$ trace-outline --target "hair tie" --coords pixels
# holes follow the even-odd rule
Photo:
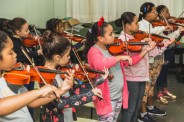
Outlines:
[[[146,6],[145,6],[143,12],[146,13],[147,9],[146,11]]]
[[[92,29],[90,27],[88,31],[91,33],[92,33]]]
[[[100,27],[103,25],[104,21],[103,15],[98,22],[98,37],[100,34]]]

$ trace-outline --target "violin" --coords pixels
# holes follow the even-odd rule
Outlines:
[[[138,31],[135,35],[134,33],[134,37],[137,39],[142,40],[145,38],[150,38],[154,41],[156,42],[157,46],[162,47],[162,45],[160,45],[164,39],[166,39],[170,40],[170,38],[156,34],[152,33],[150,35],[145,32],[141,31]]]
[[[170,18],[174,19],[175,20],[175,24],[176,23],[184,24],[184,18],[181,17],[180,19],[180,17],[178,18],[171,16]]]
[[[62,72],[66,72],[66,70],[70,69],[75,71],[74,78],[76,78],[83,81],[84,80],[88,80],[84,73],[84,72],[81,67],[75,67],[74,65],[72,66],[73,65],[70,65],[66,66],[60,67],[60,69]],[[93,69],[87,65],[85,63],[84,66],[86,69],[87,73],[89,77],[89,78],[94,79],[100,74],[105,74],[105,72],[98,70]],[[111,80],[115,77],[112,75],[108,75],[107,79],[108,78],[110,80]]]
[[[31,34],[29,34],[28,37],[27,37],[23,40],[23,44],[27,47],[31,47],[39,45],[43,45],[43,40],[36,39],[32,38],[35,37]]]
[[[121,54],[122,53],[128,50],[128,51],[135,52],[140,52],[142,50],[142,46],[140,45],[132,45],[129,43],[140,42],[138,40],[126,41],[124,42],[120,39],[115,38],[114,43],[109,45],[107,45],[107,48],[110,54],[115,55]]]
[[[162,26],[168,26],[166,25],[172,26],[173,30],[177,30],[178,29],[178,25],[174,24],[175,23],[169,22],[168,23],[161,21],[163,20],[157,20],[153,22],[152,21],[152,25],[153,27]]]
[[[37,73],[32,66],[28,65],[24,65],[20,63],[17,63],[11,71],[8,71],[4,73],[5,80],[12,84],[18,85],[29,84],[31,80],[32,81],[36,81],[40,84],[43,84],[43,82],[39,75]],[[80,67],[79,69],[72,67],[65,67],[60,70],[51,70],[43,66],[36,66],[36,67],[47,83],[48,84],[53,84],[53,82],[57,74],[59,74],[61,78],[65,79],[65,74],[69,74],[66,71],[70,69],[75,71],[74,78],[76,78],[80,80],[86,80],[86,75],[85,77],[84,73]],[[97,77],[97,74],[105,74],[104,72],[96,70],[93,69],[88,67],[88,74],[91,79],[93,79]],[[108,78],[111,79],[114,77],[111,75],[109,75]]]
[[[43,82],[39,75],[37,73],[34,69],[34,68],[28,65],[25,65],[25,66],[19,63],[15,65],[15,69],[14,67],[11,71],[8,71],[4,73],[4,77],[6,80],[7,81],[12,84],[18,85],[29,84],[31,80],[32,81],[36,81],[41,84],[43,84]],[[63,72],[56,70],[51,70],[46,68],[42,66],[37,66],[37,68],[40,73],[46,81],[49,84],[53,84],[53,81],[56,75],[57,74],[61,74],[59,75],[63,78],[65,78],[65,75],[63,74],[67,74],[67,72]]]
[[[73,34],[66,32],[65,32],[60,36],[62,36],[76,42],[81,42],[84,41],[82,40],[86,38],[78,34]]]

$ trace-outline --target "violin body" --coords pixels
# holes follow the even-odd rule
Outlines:
[[[39,42],[37,41],[40,41],[41,45],[43,44],[43,40],[38,40],[34,39],[32,34],[29,34],[28,37],[23,40],[23,44],[27,47],[31,47],[39,45]]]
[[[70,40],[77,42],[82,42],[84,38],[85,37],[83,37],[79,35],[73,34],[75,35],[67,33],[62,33],[64,34],[60,35]]]
[[[156,42],[156,46],[161,47],[162,47],[165,45],[161,42],[165,39],[171,40],[167,37],[166,37],[155,34],[151,33],[153,34],[149,34],[151,35],[149,36],[150,35],[142,31],[138,31],[134,36],[136,39],[143,40],[145,38],[151,38],[153,42],[154,40]]]
[[[124,42],[120,39],[115,38],[117,39],[114,40],[114,44],[115,43],[119,44],[117,45],[108,46],[108,50],[110,54],[115,55],[121,54],[126,51],[129,50],[127,51],[136,52],[140,52],[142,50],[142,46],[140,45],[129,45],[129,42]],[[131,42],[136,42],[139,40],[134,39],[136,40],[132,40]]]
[[[18,85],[29,84],[31,80],[32,81],[36,81],[40,84],[44,84],[44,83],[41,78],[33,67],[28,65],[23,67],[21,66],[22,64],[21,65],[20,63],[20,67],[18,67],[19,64],[16,64],[16,68],[13,69],[13,70],[5,72],[4,75],[5,78],[7,82],[8,82],[12,84]],[[66,72],[62,72],[55,70],[50,70],[42,66],[37,66],[37,70],[38,69],[40,73],[48,84],[53,84],[54,79],[56,75],[56,74],[60,74],[60,76],[64,78],[64,74],[68,74]]]
[[[151,23],[153,27],[162,26],[167,26],[166,22],[164,22],[161,20],[157,20]],[[171,27],[172,25],[173,30],[177,30],[178,28],[178,26],[174,24],[168,22]]]
[[[137,39],[142,40],[145,38],[149,38],[149,34],[143,33],[137,33],[133,36]],[[150,38],[157,43],[161,43],[163,40],[164,39],[151,35],[150,34]]]

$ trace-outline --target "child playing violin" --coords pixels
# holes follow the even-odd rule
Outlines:
[[[144,54],[139,55],[139,54],[132,56],[132,57],[125,55],[112,56],[108,51],[107,47],[105,46],[108,45],[113,44],[114,40],[113,29],[111,25],[106,22],[105,22],[103,18],[102,17],[99,21],[94,23],[91,29],[87,34],[87,40],[85,46],[84,54],[87,58],[88,62],[90,66],[96,69],[102,70],[104,66],[108,68],[109,68],[111,74],[115,77],[111,80],[106,79],[102,84],[98,86],[102,91],[104,100],[100,101],[101,100],[98,100],[94,102],[96,109],[98,117],[99,122],[112,122],[117,121],[118,116],[121,109],[122,103],[125,110],[128,106],[128,90],[127,86],[126,77],[124,73],[124,66],[127,65],[134,65],[138,63],[143,57],[146,53]],[[124,62],[127,61],[129,62]]]
[[[12,40],[14,45],[13,49],[17,55],[17,62],[25,63],[26,64],[30,64],[28,60],[24,54],[23,53],[21,49],[22,46],[27,52],[29,56],[33,59],[36,64],[37,64],[37,59],[43,58],[41,54],[42,54],[42,50],[41,49],[37,50],[36,50],[32,47],[33,48],[29,48],[24,45],[23,41],[27,36],[28,38],[29,32],[30,34],[29,27],[29,26],[26,20],[22,18],[17,17],[17,18],[12,19],[14,20],[9,20],[9,22],[7,24],[8,28],[11,29],[12,33],[12,35],[10,35],[10,37]],[[34,88],[34,82],[30,82],[30,84],[24,86],[29,90],[33,90]],[[30,112],[33,118],[33,109],[29,109]]]
[[[148,67],[148,55],[147,53],[155,47],[156,43],[150,39],[148,37],[141,41],[148,42],[149,46],[143,46],[143,50],[142,51],[139,55],[140,55],[143,57],[144,57],[140,62],[133,66],[126,66],[124,67],[127,84],[129,92],[129,98],[128,107],[127,109],[123,109],[123,116],[122,121],[125,122],[133,122],[138,120],[138,116],[141,105],[145,87],[146,83],[146,82],[149,78]],[[138,24],[138,18],[134,13],[130,12],[126,12],[121,15],[121,18],[117,19],[115,22],[115,24],[119,27],[124,27],[123,30],[125,31],[122,31],[120,36],[119,37],[123,42],[128,41],[128,42],[134,39],[134,35],[138,30],[139,29]],[[139,54],[135,52],[131,52],[127,50],[129,52],[124,52],[127,54],[131,56],[134,56]]]
[[[10,36],[13,42],[14,46],[14,50],[17,54],[17,61],[23,63],[29,64],[28,60],[22,52],[20,47],[22,47],[26,50],[27,50],[30,57],[34,59],[35,59],[40,55],[42,54],[42,50],[40,49],[36,51],[30,50],[28,49],[30,48],[25,47],[22,41],[23,41],[24,38],[28,37],[29,33],[30,33],[29,28],[29,26],[26,20],[22,18],[14,18],[14,19],[9,21],[9,25],[8,25],[9,27],[12,31],[12,36]]]
[[[84,85],[75,85],[71,91],[71,92],[75,94],[75,95],[70,96],[69,92],[66,92],[61,98],[62,102],[58,105],[57,105],[53,102],[43,106],[43,110],[42,121],[45,122],[52,122],[50,121],[59,122],[72,122],[73,120],[71,107],[79,106],[92,101],[95,100],[96,96],[101,96],[101,90],[97,88],[93,88],[92,91],[87,85],[83,84]],[[57,34],[51,32],[51,31],[47,31],[42,35],[44,35],[43,40],[44,40],[43,51],[43,55],[44,55],[46,59],[45,66],[46,67],[50,69],[56,69],[57,66],[65,66],[68,62],[70,58],[70,54],[71,48],[70,43],[67,39],[62,37]],[[64,82],[60,75],[56,75],[55,79],[53,84],[58,87],[61,87]],[[96,81],[96,85],[101,83],[107,78],[108,74],[108,70],[105,70],[105,75],[100,76]],[[84,92],[81,95],[80,92]]]
[[[160,73],[157,79],[156,83],[158,92],[157,99],[160,102],[164,104],[167,104],[168,103],[167,99],[164,98],[168,98],[174,100],[176,99],[176,95],[173,94],[168,91],[167,84],[167,76],[169,67],[173,59],[174,55],[174,51],[172,47],[170,46],[164,53],[164,60],[168,62],[166,65],[163,65]],[[164,20],[170,22],[170,21],[175,22],[175,20],[171,18],[169,10],[165,5],[161,5],[157,6],[158,17],[162,20]],[[182,30],[184,30],[183,27],[179,26],[177,27],[179,28],[175,31],[165,36],[170,37],[177,39],[180,35]],[[175,46],[175,43],[174,44]]]
[[[61,36],[66,37],[64,38],[69,38],[69,42],[70,40],[72,43],[73,47],[75,47],[79,53],[80,55],[82,50],[83,52],[85,39],[81,39],[81,40],[82,41],[78,42],[74,40],[70,39],[70,36],[73,36],[69,34],[67,37],[67,33],[66,35],[64,31],[65,31],[65,29],[64,24],[66,23],[62,22],[62,20],[57,18],[53,18],[49,20],[46,22],[46,29],[51,31],[52,32],[59,34]],[[72,58],[75,57],[71,51],[71,58],[72,62],[76,61]]]
[[[11,70],[14,66],[17,60],[16,55],[16,54],[13,50],[13,45],[12,41],[8,36],[7,34],[1,31],[0,32],[0,82],[0,121],[3,122],[9,121],[10,122],[33,122],[33,120],[31,117],[27,108],[27,106],[35,108],[48,103],[52,101],[57,98],[58,98],[70,88],[71,88],[71,83],[73,83],[73,73],[69,72],[68,71],[69,76],[66,76],[65,84],[62,84],[62,87],[60,88],[59,89],[51,85],[46,85],[42,87],[38,90],[26,91],[25,87],[20,86],[21,90],[20,89],[20,94],[16,94],[13,90],[9,88],[9,84],[7,83],[5,78],[3,76],[3,71]]]
[[[175,39],[170,39],[171,41],[165,39],[163,40],[164,44],[164,48],[163,46],[159,52],[159,49],[155,48],[156,49],[152,50],[156,52],[150,53],[149,58],[150,67],[148,65],[147,70],[148,72],[149,68],[150,68],[148,80],[149,78],[150,80],[151,81],[146,83],[145,95],[143,98],[142,106],[141,109],[141,113],[139,119],[141,121],[153,121],[153,120],[149,115],[149,114],[153,115],[157,115],[161,116],[166,115],[166,112],[159,110],[156,106],[155,107],[153,102],[154,88],[154,84],[156,83],[156,79],[159,72],[160,72],[161,68],[160,68],[163,63],[163,57],[158,55],[162,55],[163,51],[167,50],[167,46],[173,43]],[[168,30],[172,30],[172,27],[168,25],[166,26],[160,26],[154,27],[151,25],[153,21],[155,21],[156,20],[158,15],[154,4],[150,2],[146,2],[141,6],[140,11],[141,12],[139,16],[139,28],[141,31],[153,33],[157,34],[161,34],[163,31]],[[147,102],[147,106],[146,108],[146,104]],[[152,70],[155,69],[157,70]],[[155,73],[156,72],[158,73]]]

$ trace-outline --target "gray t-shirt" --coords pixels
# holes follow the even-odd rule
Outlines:
[[[0,122],[33,122],[33,121],[29,112],[27,108],[28,107],[24,107],[8,115],[4,116],[0,116]],[[13,85],[15,86],[14,88],[12,84],[11,87],[12,88],[14,89],[10,89],[8,85],[7,84],[7,83],[4,78],[0,78],[0,99],[3,98],[10,96],[16,95],[17,94],[15,93],[20,94],[27,91],[27,89],[25,87],[21,86],[17,86]]]
[[[64,122],[73,122],[73,118],[72,115],[73,117],[72,112],[72,108],[65,108],[64,111]],[[63,80],[60,76],[61,75],[56,75],[55,79],[56,79],[58,86],[61,87],[61,82],[62,84]],[[69,92],[67,92],[63,95],[61,96],[68,96],[66,97],[70,96]]]
[[[122,97],[122,91],[124,84],[124,80],[123,80],[124,78],[123,77],[122,70],[120,66],[120,62],[118,62],[118,63],[109,69],[109,73],[115,76],[114,77],[111,81],[107,82],[109,83],[110,92],[111,100],[117,99],[121,97]],[[107,58],[113,56],[107,51],[109,50],[104,50],[102,49],[97,45],[94,46],[96,47],[102,52],[103,56]]]

